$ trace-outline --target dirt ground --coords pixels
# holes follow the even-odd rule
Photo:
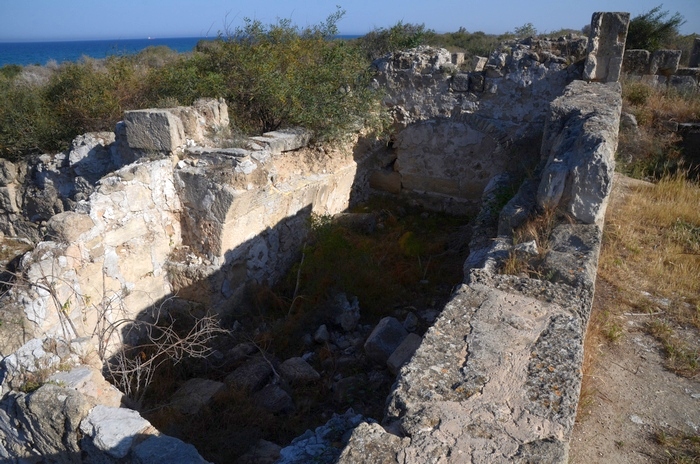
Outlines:
[[[700,376],[688,378],[677,375],[665,368],[663,346],[644,330],[649,314],[628,312],[619,312],[614,315],[621,330],[619,338],[613,343],[600,337],[589,337],[586,345],[587,355],[592,355],[584,371],[584,382],[578,416],[570,444],[570,464],[598,463],[691,463],[700,462],[697,451],[700,447]],[[617,295],[615,287],[598,276],[593,311],[600,313],[615,307]],[[624,179],[616,183],[610,208],[614,208],[617,202],[624,200],[625,189],[628,184]],[[689,328],[678,336],[698,337]],[[690,443],[691,452],[679,453],[679,447],[687,447]],[[676,437],[684,437],[680,446]]]

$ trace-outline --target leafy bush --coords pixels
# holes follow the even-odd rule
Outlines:
[[[685,23],[683,16],[677,13],[666,19],[670,12],[661,10],[662,4],[652,9],[635,17],[630,21],[627,38],[626,49],[643,49],[651,51],[658,50],[662,45],[678,35],[678,28]]]
[[[400,21],[389,29],[383,28],[377,28],[360,38],[356,40],[356,44],[364,54],[368,60],[372,61],[385,55],[392,52],[414,48],[431,42],[435,36],[435,32],[425,28],[424,24],[420,24],[404,23]]]

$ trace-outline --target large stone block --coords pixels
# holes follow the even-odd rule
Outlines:
[[[586,59],[583,78],[590,81],[607,82],[617,82],[621,72],[626,37],[630,19],[630,14],[625,12],[597,12],[592,15],[590,38],[588,44],[588,55]]]
[[[400,322],[396,319],[392,317],[384,317],[374,329],[364,344],[365,351],[368,357],[378,363],[382,364],[386,363],[392,354],[401,344],[408,335],[408,333]]]
[[[651,56],[649,72],[651,74],[656,74],[666,76],[674,75],[678,69],[682,51],[680,50],[656,50]]]
[[[637,75],[644,75],[649,74],[650,52],[646,50],[636,49],[626,50],[624,54],[623,70],[625,73]]]
[[[168,110],[148,109],[128,111],[124,113],[124,119],[128,144],[130,148],[147,151],[164,152],[172,152],[185,144],[185,133],[182,121]]]
[[[564,94],[551,103],[551,112],[542,142],[542,156],[548,158],[537,193],[537,204],[544,209],[562,207],[577,220],[588,224],[602,221],[611,187],[614,170],[614,154],[616,150],[621,108],[620,84],[586,83],[582,81],[574,81],[567,88]]]

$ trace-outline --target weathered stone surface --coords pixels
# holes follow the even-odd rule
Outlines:
[[[451,63],[458,67],[462,65],[463,62],[464,64],[465,58],[465,54],[462,52],[451,53]]]
[[[78,462],[76,454],[80,451],[78,444],[78,430],[80,422],[88,413],[92,405],[85,397],[76,391],[48,384],[29,394],[17,399],[17,419],[32,438],[32,446],[43,456],[62,456],[69,462]]]
[[[67,371],[60,371],[53,374],[48,380],[67,388],[75,390],[87,397],[96,404],[117,408],[121,406],[123,394],[112,385],[104,379],[100,371],[92,367],[86,366],[79,366]]]
[[[199,378],[194,378],[187,381],[181,386],[177,390],[171,398],[171,405],[184,414],[195,414],[215,396],[219,392],[226,388],[224,383],[212,380]]]
[[[409,333],[407,336],[390,356],[387,361],[387,366],[392,374],[397,374],[400,368],[407,362],[408,362],[420,345],[422,338],[418,335],[414,333]]]
[[[619,84],[586,83],[582,81],[575,81],[567,87],[566,92],[552,103],[550,119],[547,124],[542,145],[542,156],[548,160],[543,172],[537,195],[537,202],[541,208],[552,208],[560,205],[577,220],[588,224],[602,221],[608,195],[612,186],[612,180],[621,106],[621,100]]]
[[[115,134],[112,132],[97,132],[80,135],[73,140],[70,147],[67,160],[68,164],[74,171],[76,175],[84,177],[93,183],[106,174],[111,171],[114,167],[110,146],[115,140]]]
[[[364,345],[364,349],[368,357],[379,364],[385,364],[391,355],[399,346],[408,335],[402,324],[396,319],[392,317],[384,317],[373,330],[367,339]]]
[[[625,50],[624,55],[623,68],[623,72],[631,74],[643,75],[650,74],[650,63],[651,55],[648,50],[634,49],[629,50]]]
[[[303,359],[299,357],[295,357],[287,360],[280,364],[279,369],[280,375],[288,382],[293,385],[310,383],[320,379],[320,374],[310,365]]]
[[[235,388],[250,392],[258,391],[264,387],[272,375],[272,368],[267,360],[262,356],[257,356],[250,359],[244,364],[226,377],[225,380],[226,384]]]
[[[66,211],[55,215],[49,221],[47,225],[50,236],[55,240],[60,242],[71,243],[76,241],[84,233],[89,231],[95,224],[88,214],[82,214],[70,211]]]
[[[397,464],[400,462],[399,457],[403,448],[409,444],[410,439],[406,438],[401,439],[398,436],[387,433],[379,424],[364,422],[354,428],[348,444],[343,451],[338,460],[338,464]]]
[[[113,458],[120,459],[126,457],[138,435],[146,432],[151,425],[134,410],[96,405],[80,424],[80,429],[89,445]]]
[[[168,464],[172,463],[193,464],[207,464],[208,462],[201,457],[193,445],[185,443],[177,438],[164,435],[155,435],[146,439],[134,447],[131,455],[132,461],[137,464]]]
[[[296,150],[307,145],[311,136],[310,132],[302,128],[292,128],[276,131],[268,132],[259,137],[251,137],[251,139],[261,144],[274,154],[279,154],[283,152]]]
[[[487,57],[474,56],[472,59],[472,71],[476,72],[480,72],[483,71],[488,61]]]
[[[445,119],[425,121],[408,127],[398,134],[395,145],[403,189],[428,192],[466,199],[478,200],[489,179],[498,172],[506,169],[507,159],[501,153],[501,145],[490,135],[474,128],[468,124]]]
[[[9,185],[13,183],[17,180],[18,173],[18,169],[16,165],[10,161],[5,159],[0,159],[0,187],[4,187]]]
[[[396,194],[401,193],[401,176],[399,173],[392,170],[377,170],[372,172],[369,179],[369,186],[374,189]]]
[[[607,82],[617,82],[621,72],[626,37],[630,19],[630,14],[621,12],[597,12],[592,15],[590,38],[588,44],[588,56],[585,63],[583,78],[590,81]]]
[[[147,110],[134,110],[125,112],[124,119],[129,147],[133,149],[158,152],[172,152],[181,147],[185,144],[185,134],[182,120],[167,110],[149,109]]]
[[[650,70],[649,74],[657,74],[667,76],[675,74],[678,70],[681,54],[681,50],[657,50],[651,55],[650,64]]]

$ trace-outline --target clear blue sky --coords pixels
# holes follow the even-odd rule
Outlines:
[[[628,11],[634,16],[663,3],[663,9],[681,13],[688,22],[680,29],[683,34],[700,33],[700,0],[441,0],[237,0],[0,0],[0,42],[23,41],[76,40],[160,37],[193,37],[214,36],[228,24],[233,27],[240,25],[244,17],[258,19],[268,24],[279,18],[291,18],[294,23],[301,26],[317,24],[335,11],[338,4],[347,12],[339,24],[341,34],[364,34],[376,27],[388,27],[399,21],[422,24],[439,32],[449,32],[464,27],[471,32],[502,33],[531,22],[540,33],[563,28],[579,29],[589,22],[594,11]]]

